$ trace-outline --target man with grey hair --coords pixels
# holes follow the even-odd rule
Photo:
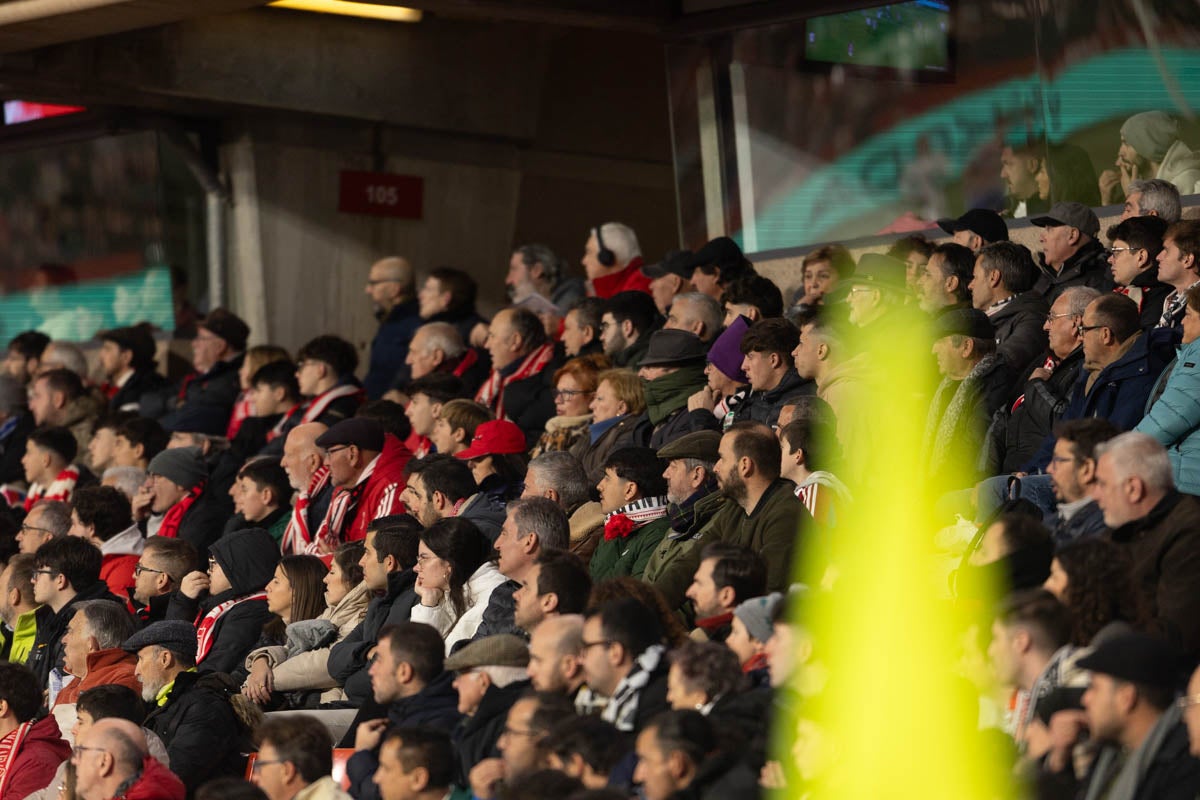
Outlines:
[[[71,526],[71,506],[65,502],[52,500],[43,500],[33,507],[26,516],[16,536],[20,552],[32,554],[42,545],[51,540],[66,536]]]
[[[720,303],[708,295],[697,292],[689,292],[675,296],[669,311],[664,329],[676,329],[688,331],[694,334],[706,343],[711,343],[723,328],[723,311]]]
[[[116,488],[132,501],[138,490],[146,482],[147,474],[144,469],[134,466],[125,466],[121,467],[110,467],[103,472],[101,483],[102,485]]]
[[[371,266],[364,291],[371,301],[374,313],[380,324],[371,346],[369,367],[362,384],[370,399],[378,399],[395,382],[406,383],[410,378],[405,362],[405,355],[415,332],[421,323],[415,292],[414,272],[410,263],[402,257],[394,256],[381,259]]]
[[[33,417],[25,408],[26,391],[16,379],[7,374],[0,374],[0,484],[17,483],[24,481],[24,471],[21,460],[25,452],[26,440],[36,425]]]
[[[38,370],[39,375],[54,369],[63,368],[75,373],[86,383],[89,381],[89,368],[87,358],[81,348],[70,342],[55,340],[49,344],[43,354]]]
[[[1135,180],[1130,182],[1121,220],[1141,216],[1158,216],[1169,224],[1179,221],[1182,216],[1181,198],[1179,190],[1173,183],[1157,178],[1145,180]]]
[[[565,550],[571,541],[567,516],[557,503],[545,497],[524,497],[508,504],[506,517],[494,545],[498,555],[497,569],[509,580],[493,589],[474,640],[501,633],[520,633],[514,622],[515,604],[513,596],[517,589],[527,581],[539,555],[546,550]]]
[[[641,271],[642,259],[637,237],[633,229],[619,222],[609,222],[592,228],[585,244],[585,251],[581,261],[587,277],[590,295],[606,299],[622,291],[640,291],[650,294],[650,280]]]
[[[605,516],[598,502],[591,499],[591,486],[581,462],[569,452],[547,452],[532,459],[527,468],[522,499],[540,497],[553,501],[568,516],[569,544],[564,547],[579,556],[585,563],[589,561],[602,535]]]
[[[518,247],[513,251],[505,280],[506,290],[511,303],[518,304],[536,294],[548,300],[557,308],[565,310],[587,294],[581,279],[563,276],[564,262],[546,244],[530,243]]]
[[[1116,542],[1128,548],[1133,565],[1133,584],[1142,592],[1144,605],[1157,629],[1184,653],[1186,663],[1195,663],[1200,655],[1200,592],[1195,591],[1200,582],[1200,499],[1176,491],[1169,457],[1165,448],[1147,433],[1130,432],[1119,435],[1096,447],[1097,463],[1092,493]]]
[[[63,669],[76,678],[61,689],[55,700],[55,705],[74,704],[80,693],[96,686],[111,684],[122,685],[140,694],[141,685],[135,675],[136,658],[121,647],[122,643],[136,632],[132,616],[119,604],[110,600],[92,600],[77,604],[63,636]]]
[[[463,380],[464,391],[473,393],[478,387],[484,376],[483,371],[484,364],[479,360],[477,353],[466,345],[455,325],[444,321],[428,322],[417,329],[406,357],[411,376],[414,381],[438,372],[453,375]],[[397,383],[396,389],[406,388]]]

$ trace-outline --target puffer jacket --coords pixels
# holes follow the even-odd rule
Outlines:
[[[998,354],[1019,374],[1024,374],[1031,363],[1045,351],[1048,343],[1047,334],[1043,328],[1049,307],[1044,297],[1031,290],[1019,294],[995,312],[990,318],[994,327]]]
[[[458,641],[472,638],[481,622],[493,590],[505,582],[505,578],[492,562],[488,561],[479,566],[471,576],[464,587],[465,610],[458,615],[452,604],[448,593],[444,592],[438,605],[430,607],[419,603],[412,608],[410,620],[427,624],[435,628],[445,639],[447,656]]]
[[[1057,271],[1045,264],[1044,257],[1039,257],[1041,274],[1034,288],[1036,293],[1044,296],[1048,304],[1052,305],[1067,287],[1080,285],[1093,287],[1102,293],[1111,292],[1115,286],[1106,252],[1099,241],[1093,239],[1080,248],[1077,252],[1065,261],[1061,270]]]
[[[335,605],[327,608],[318,619],[332,623],[337,629],[336,640],[325,646],[307,650],[295,650],[287,646],[268,646],[255,649],[245,659],[245,669],[249,671],[258,657],[265,657],[272,671],[274,689],[281,692],[289,692],[316,689],[325,689],[320,702],[333,702],[347,699],[339,684],[329,673],[328,661],[332,648],[354,630],[364,618],[371,596],[365,582],[361,581]]]
[[[1167,448],[1177,488],[1185,494],[1200,495],[1200,338],[1183,346],[1174,364],[1163,372],[1160,384],[1166,383],[1160,394],[1157,387],[1150,395],[1152,400],[1144,417],[1135,430],[1152,436]]]
[[[817,394],[817,386],[812,380],[801,378],[793,369],[789,369],[776,387],[766,391],[752,390],[748,396],[733,409],[733,422],[753,421],[760,422],[769,426],[774,426],[778,419],[780,411],[785,402],[796,396]]]
[[[989,475],[1008,474],[1017,471],[1038,451],[1069,403],[1072,390],[1082,370],[1083,352],[1080,346],[1059,363],[1048,379],[1031,379],[1023,382],[1023,398],[1019,404],[1005,404],[994,413],[988,432],[987,450],[983,471]]]
[[[201,600],[193,600],[177,590],[172,596],[167,611],[167,620],[184,620],[199,627],[201,619],[216,607],[228,601],[249,597],[262,591],[271,579],[280,559],[279,547],[267,531],[260,528],[250,528],[221,538],[210,546],[211,554],[230,582],[231,588],[216,595],[211,595]],[[244,599],[217,619],[212,629],[212,644],[206,656],[199,656],[198,668],[202,671],[230,673],[242,664],[246,656],[258,641],[263,628],[274,616],[267,608],[267,600],[263,599]]]

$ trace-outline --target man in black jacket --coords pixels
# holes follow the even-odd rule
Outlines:
[[[498,756],[497,744],[506,726],[507,714],[512,706],[529,687],[529,681],[525,679],[528,662],[528,650],[524,641],[513,635],[503,634],[472,642],[454,653],[445,663],[445,670],[456,673],[453,684],[458,694],[458,710],[466,715],[456,728],[452,735],[459,757],[457,784],[466,786],[471,768],[483,759]]]
[[[651,334],[649,346],[638,370],[645,392],[647,408],[645,416],[652,429],[649,447],[658,449],[687,434],[704,430],[717,432],[721,426],[715,415],[706,409],[689,410],[688,403],[690,396],[708,384],[705,372],[707,348],[695,334],[680,330],[661,330]]]
[[[769,318],[755,323],[747,330],[740,343],[740,350],[743,355],[742,370],[747,376],[752,391],[733,410],[733,422],[756,421],[772,427],[776,424],[780,410],[786,401],[800,395],[815,394],[815,382],[801,378],[795,370],[792,353],[799,344],[800,334],[792,323],[783,318]]]
[[[538,440],[548,419],[554,416],[553,388],[543,372],[553,363],[554,348],[547,338],[541,319],[527,309],[509,308],[501,311],[492,319],[485,345],[491,358],[492,369],[474,399],[485,406],[499,419],[509,419],[521,428],[530,447]]]
[[[1099,224],[1097,216],[1089,207],[1077,202],[1060,202],[1054,204],[1046,215],[1031,218],[1030,223],[1043,229],[1040,240],[1042,248],[1042,273],[1034,289],[1052,303],[1066,287],[1074,285],[1087,285],[1106,293],[1114,288],[1114,283],[1106,252],[1098,240]]]
[[[140,399],[143,394],[162,390],[166,385],[166,380],[155,370],[155,357],[156,347],[153,337],[145,327],[136,326],[103,331],[96,336],[102,343],[99,352],[99,360],[106,379],[101,388],[107,397],[111,411],[138,411]]]
[[[1045,349],[1047,337],[1043,327],[1049,305],[1041,294],[1032,290],[1037,277],[1037,269],[1029,249],[1012,241],[987,245],[977,255],[970,288],[974,307],[987,314],[992,324],[998,352],[1017,374],[1022,374]]]
[[[633,597],[610,601],[585,613],[582,648],[583,668],[590,691],[608,698],[601,716],[622,731],[641,731],[652,717],[669,707],[666,699],[668,666],[663,645],[663,635],[655,614]],[[586,701],[577,698],[577,707]]]
[[[223,525],[232,511],[228,497],[218,494],[220,488],[211,477],[200,447],[173,447],[161,452],[151,460],[148,470],[150,481],[137,492],[132,501],[134,519],[146,535],[185,539],[195,548],[201,560],[207,559],[209,547],[221,534]]]
[[[641,785],[644,799],[651,800],[751,797],[759,796],[757,775],[735,752],[721,747],[712,722],[697,710],[667,711],[654,719],[637,738],[636,750],[638,761],[633,780]]]
[[[215,777],[241,777],[246,766],[242,752],[248,752],[245,732],[231,705],[230,696],[237,691],[227,676],[197,672],[195,666],[197,640],[195,627],[184,621],[161,621],[152,624],[126,641],[122,648],[137,655],[135,673],[142,685],[142,698],[153,707],[143,726],[157,734],[166,746],[172,771],[191,789]]]

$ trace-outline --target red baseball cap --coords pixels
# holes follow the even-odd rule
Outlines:
[[[507,420],[486,421],[477,427],[473,438],[467,449],[456,454],[456,457],[465,460],[484,457],[490,455],[523,453],[526,449],[525,437],[521,429],[513,422]]]

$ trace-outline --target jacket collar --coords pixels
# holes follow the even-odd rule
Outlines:
[[[1115,541],[1124,542],[1129,542],[1139,538],[1143,531],[1156,527],[1160,523],[1171,513],[1182,498],[1181,493],[1173,489],[1168,492],[1144,517],[1128,522],[1112,531],[1112,537]]]

